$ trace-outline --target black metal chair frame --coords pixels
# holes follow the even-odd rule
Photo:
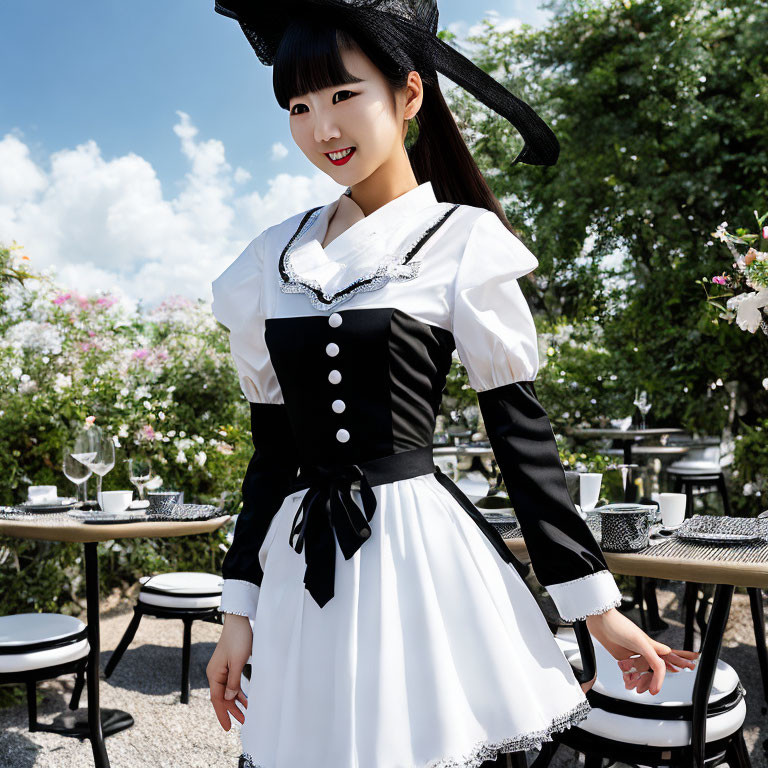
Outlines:
[[[189,673],[191,650],[191,631],[193,622],[197,620],[220,624],[223,624],[223,616],[217,607],[195,608],[174,608],[156,605],[137,600],[133,608],[134,614],[120,641],[105,667],[105,678],[109,678],[125,652],[133,640],[143,615],[147,615],[163,619],[177,619],[183,621],[182,669],[180,702],[184,704],[189,703],[190,686]],[[141,591],[161,594],[169,597],[169,592],[144,586]],[[183,597],[209,597],[219,593],[184,593]]]
[[[103,729],[92,728],[90,724],[94,715],[89,707],[87,720],[78,722],[72,718],[72,722],[53,723],[49,724],[39,722],[38,717],[36,693],[36,684],[40,681],[53,679],[65,674],[76,673],[75,685],[68,706],[69,710],[74,711],[78,709],[81,694],[85,684],[88,667],[92,660],[93,649],[90,645],[90,628],[86,627],[77,633],[59,638],[26,644],[22,646],[8,646],[0,648],[0,655],[12,655],[67,646],[88,638],[89,642],[89,652],[79,659],[48,666],[14,672],[0,672],[0,684],[11,684],[24,683],[26,687],[29,731],[34,733],[42,731],[77,738],[81,741],[90,739],[95,756],[103,749]],[[100,715],[108,726],[114,726],[120,729],[126,727],[126,715],[118,710],[102,709]]]
[[[585,755],[585,768],[601,768],[603,758],[653,766],[675,766],[681,768],[713,768],[726,760],[730,768],[752,768],[741,727],[727,738],[706,743],[706,717],[717,705],[709,706],[709,699],[734,589],[733,585],[717,585],[710,617],[706,628],[696,672],[691,706],[687,708],[692,730],[691,745],[674,748],[629,744],[591,734],[575,725],[560,733],[553,734],[553,740],[543,744],[541,751],[530,768],[546,768],[560,745],[565,745]],[[599,695],[590,689],[586,695],[592,705],[598,707]]]

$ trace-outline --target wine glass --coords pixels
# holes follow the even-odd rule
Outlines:
[[[63,449],[62,462],[62,469],[65,476],[76,485],[76,496],[79,501],[81,485],[83,490],[83,497],[82,501],[84,504],[88,502],[86,484],[92,473],[91,469],[73,456],[73,447],[66,447]]]
[[[129,478],[131,483],[137,488],[140,500],[144,500],[144,489],[146,485],[152,478],[152,468],[151,461],[147,458],[137,457],[127,459]]]
[[[72,455],[90,469],[98,476],[97,495],[97,500],[101,506],[102,479],[115,466],[115,448],[113,439],[99,427],[92,425],[80,432],[76,439],[75,450]]]
[[[651,404],[648,399],[647,392],[644,390],[638,394],[638,390],[636,388],[633,404],[637,406],[642,415],[641,429],[646,429],[646,414],[651,410]]]

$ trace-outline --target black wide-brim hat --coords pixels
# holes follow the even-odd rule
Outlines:
[[[293,20],[309,17],[332,21],[355,36],[374,39],[388,52],[408,69],[440,72],[510,122],[518,131],[525,142],[523,148],[511,164],[555,165],[559,154],[559,142],[551,129],[535,111],[462,54],[437,36],[439,14],[436,0],[280,0],[276,2],[260,2],[256,0],[215,0],[215,11],[238,21],[245,35],[262,63],[271,67],[285,30]]]

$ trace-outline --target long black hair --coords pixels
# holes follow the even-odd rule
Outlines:
[[[435,72],[420,72],[417,66],[407,68],[397,62],[373,39],[356,39],[348,31],[320,18],[304,18],[291,24],[284,33],[273,63],[273,89],[279,105],[288,111],[291,98],[321,89],[359,81],[344,66],[339,50],[360,48],[382,72],[394,91],[405,87],[409,71],[418,70],[424,86],[423,102],[416,116],[418,136],[407,150],[417,183],[431,182],[437,199],[442,202],[466,204],[494,211],[506,227],[513,231],[500,203],[493,193],[472,156],[440,89]]]

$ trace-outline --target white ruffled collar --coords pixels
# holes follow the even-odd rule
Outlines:
[[[336,200],[319,208],[309,217],[293,242],[281,256],[281,289],[285,292],[305,292],[317,308],[330,309],[360,291],[380,288],[390,280],[411,279],[418,274],[420,261],[415,259],[404,263],[408,252],[430,226],[438,221],[452,206],[437,202],[431,182],[427,181],[382,206],[367,216],[363,215],[324,248],[321,244],[327,233],[330,221],[346,192]],[[357,206],[350,197],[345,203]]]

